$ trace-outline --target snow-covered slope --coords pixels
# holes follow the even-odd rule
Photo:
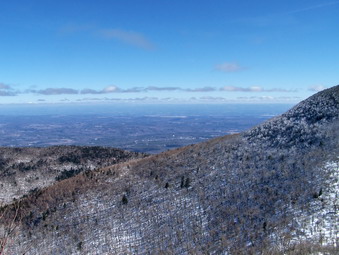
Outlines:
[[[127,161],[131,159],[145,157],[146,154],[125,151],[118,149],[105,147],[85,146],[55,146],[46,148],[16,148],[0,147],[0,206],[13,202],[14,199],[18,199],[36,189],[40,189],[51,185],[57,181],[63,179],[76,175],[84,171],[88,171],[114,164]]]
[[[142,159],[134,160],[78,175],[31,194],[9,207],[3,208],[4,215],[1,220],[3,226],[8,227],[5,223],[14,218],[17,227],[8,238],[6,250],[10,254],[219,254],[297,254],[338,253],[338,220],[339,85],[312,96],[286,113],[242,134],[222,137],[207,142],[170,151]]]

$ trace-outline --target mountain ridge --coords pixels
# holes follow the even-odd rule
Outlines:
[[[78,175],[31,194],[17,202],[21,209],[15,211],[15,204],[5,213],[8,220],[19,211],[17,234],[11,239],[13,244],[5,248],[13,254],[18,254],[24,251],[28,254],[46,253],[73,254],[219,254],[284,253],[292,254],[297,251],[308,253],[338,251],[338,200],[338,141],[339,85],[312,96],[281,116],[272,119],[244,133],[217,138],[206,142],[181,148],[145,158],[129,161]]]
[[[118,149],[105,147],[91,146],[54,146],[50,147],[21,147],[17,148],[5,147],[0,147],[0,186],[2,190],[0,197],[0,205],[4,205],[13,201],[13,199],[18,199],[23,196],[36,189],[40,189],[51,185],[57,181],[74,176],[84,171],[91,171],[95,169],[125,161],[135,158],[148,156],[143,153],[129,152]]]

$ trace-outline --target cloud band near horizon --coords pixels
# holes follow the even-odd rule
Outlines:
[[[49,96],[50,95],[98,95],[102,94],[123,93],[136,93],[159,92],[172,92],[176,91],[181,92],[206,93],[211,92],[257,92],[255,93],[264,92],[276,92],[287,93],[296,92],[296,90],[289,90],[281,88],[266,89],[260,86],[243,87],[231,86],[225,86],[220,88],[207,86],[205,87],[190,88],[174,87],[160,87],[156,86],[140,87],[136,87],[125,89],[119,87],[114,85],[109,86],[99,90],[87,88],[78,90],[71,88],[57,88],[35,89],[31,89],[23,91],[15,91],[8,85],[0,82],[0,96],[16,96],[20,94],[33,94]]]

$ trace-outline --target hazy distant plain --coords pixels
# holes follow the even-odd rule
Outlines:
[[[114,147],[134,151],[152,153],[158,153],[166,150],[200,142],[215,137],[244,131],[264,121],[289,109],[291,105],[280,104],[272,105],[233,105],[228,105],[95,105],[60,105],[4,106],[0,106],[0,146],[20,147],[33,146],[42,147],[56,145],[94,145]]]

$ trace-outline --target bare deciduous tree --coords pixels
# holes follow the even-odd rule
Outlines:
[[[16,231],[20,221],[19,212],[20,206],[20,202],[16,202],[18,203],[15,203],[13,209],[14,213],[12,216],[9,212],[9,207],[3,209],[3,210],[0,214],[0,222],[2,222],[2,225],[0,229],[0,255],[5,255],[6,253],[6,248],[8,245],[11,239],[16,235]],[[0,206],[1,209],[3,207],[1,206]]]

